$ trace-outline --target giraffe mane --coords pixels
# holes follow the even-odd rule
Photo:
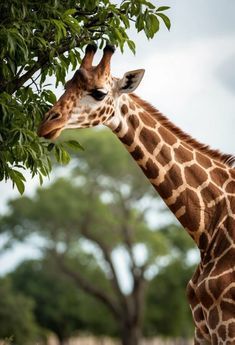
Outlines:
[[[220,162],[230,167],[233,167],[235,162],[235,156],[231,154],[227,154],[223,153],[218,150],[211,149],[210,146],[199,142],[188,134],[175,125],[164,115],[160,112],[153,106],[149,103],[143,100],[135,94],[130,94],[130,97],[153,117],[158,121],[166,128],[175,134],[179,138],[194,148],[207,155],[211,158]]]

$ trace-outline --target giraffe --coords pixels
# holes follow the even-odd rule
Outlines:
[[[56,139],[64,129],[93,127],[102,124],[110,128],[125,146],[163,200],[195,242],[200,251],[201,259],[197,269],[187,287],[187,294],[195,325],[194,345],[230,345],[235,344],[235,170],[233,166],[235,156],[224,154],[198,142],[173,124],[159,111],[133,93],[141,81],[145,71],[141,69],[127,72],[121,79],[112,77],[110,71],[110,62],[115,48],[107,44],[100,62],[97,66],[92,66],[93,58],[96,51],[96,45],[88,45],[80,67],[75,73],[72,79],[66,83],[64,93],[48,112],[39,127],[38,135],[50,139]]]

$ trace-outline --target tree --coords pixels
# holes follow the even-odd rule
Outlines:
[[[127,32],[131,22],[137,31],[143,31],[148,39],[152,38],[159,29],[159,20],[163,20],[168,29],[170,28],[170,21],[164,13],[169,7],[165,6],[157,7],[151,2],[144,0],[133,1],[125,0],[118,4],[107,0],[72,0],[66,1],[62,0],[22,1],[16,0],[10,1],[2,0],[0,6],[0,131],[0,180],[11,178],[21,194],[23,193],[25,179],[22,173],[22,169],[28,169],[34,177],[38,173],[41,183],[44,176],[48,175],[51,169],[51,159],[50,150],[54,152],[58,161],[64,163],[69,162],[69,155],[62,144],[53,145],[46,141],[38,138],[36,133],[38,124],[42,119],[43,115],[56,100],[55,94],[48,88],[47,76],[54,76],[56,80],[56,85],[65,83],[65,76],[70,68],[75,69],[80,61],[80,55],[85,45],[92,42],[97,42],[101,48],[107,40],[120,47],[123,52],[125,42],[134,53],[136,45],[129,38]],[[79,144],[74,142],[66,144],[79,148]]]
[[[115,325],[112,319],[107,320],[104,316],[106,312],[102,304],[98,304],[91,300],[64,275],[61,274],[53,263],[45,257],[39,260],[29,260],[22,263],[9,275],[11,279],[13,288],[33,300],[35,305],[34,310],[35,319],[42,329],[51,331],[56,334],[61,344],[66,343],[66,339],[70,337],[75,331],[88,331],[97,334],[110,332],[112,335],[115,334]],[[94,309],[98,310],[94,315],[93,311]]]
[[[160,256],[167,260],[170,252],[178,253],[172,250],[172,243],[182,251],[191,248],[192,243],[183,246],[176,236],[168,236],[173,240],[166,240],[163,231],[151,230],[146,221],[147,210],[153,202],[153,188],[140,176],[141,172],[126,152],[122,151],[120,146],[108,131],[83,131],[80,135],[80,139],[85,143],[86,153],[80,153],[75,169],[69,174],[67,180],[63,179],[57,181],[46,189],[39,190],[34,198],[23,198],[10,202],[10,213],[2,219],[0,230],[16,238],[24,238],[35,232],[46,240],[43,249],[54,261],[58,268],[71,279],[78,288],[83,290],[103,303],[110,312],[118,326],[123,345],[137,345],[140,339],[143,322],[146,289],[149,283],[148,274],[159,268],[157,260]],[[129,273],[130,291],[125,291],[120,283],[117,265],[115,258],[119,254],[126,257],[127,269]],[[138,251],[144,254],[140,261]],[[178,226],[173,227],[177,232]]]
[[[191,312],[186,299],[186,287],[190,277],[191,277],[195,268],[194,265],[190,266],[186,264],[179,258],[173,260],[167,265],[161,269],[151,282],[146,299],[146,309],[144,329],[147,336],[152,336],[156,334],[160,334],[163,336],[180,337],[183,339],[188,338],[192,338],[194,333],[194,326],[192,321]]]
[[[29,298],[18,292],[16,293],[13,288],[9,279],[5,278],[0,278],[0,283],[0,339],[7,339],[16,343],[20,345],[24,345],[29,344],[33,341],[37,340],[38,330],[34,317],[33,312],[34,305],[33,300]]]
[[[152,280],[146,296],[146,309],[144,330],[147,335],[153,335],[157,333],[163,336],[168,336],[186,338],[192,338],[194,331],[194,327],[189,306],[187,302],[186,293],[186,287],[190,278],[195,270],[195,264],[190,263],[190,261],[187,257],[189,252],[193,247],[192,239],[173,225],[159,230],[160,232],[164,233],[167,239],[171,254],[170,261],[162,265],[157,273]]]

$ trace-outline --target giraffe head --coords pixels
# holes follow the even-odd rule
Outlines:
[[[54,139],[58,137],[63,129],[74,128],[83,128],[96,126],[100,124],[104,124],[113,117],[117,116],[118,102],[119,97],[124,93],[129,93],[134,91],[139,84],[144,74],[144,70],[136,70],[125,73],[122,79],[118,79],[111,76],[110,71],[110,64],[111,58],[114,52],[114,47],[109,45],[104,48],[103,56],[100,62],[97,66],[92,66],[92,62],[96,51],[96,46],[92,45],[88,45],[86,49],[85,54],[80,67],[75,73],[71,80],[66,83],[64,93],[60,98],[46,114],[44,119],[39,128],[38,135],[50,139]]]

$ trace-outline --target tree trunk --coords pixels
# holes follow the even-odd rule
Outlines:
[[[68,344],[68,340],[69,339],[65,338],[58,336],[58,345],[67,345]]]
[[[134,324],[128,323],[130,324],[125,324],[122,329],[122,345],[140,345],[141,335],[141,328]]]

